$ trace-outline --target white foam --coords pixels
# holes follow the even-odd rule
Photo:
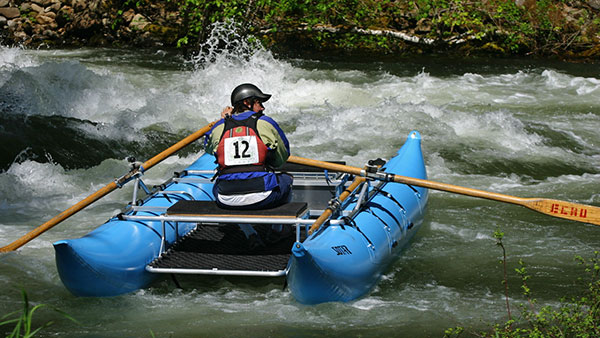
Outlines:
[[[0,71],[3,71],[17,69],[34,66],[38,64],[35,57],[31,56],[27,51],[22,48],[14,47],[8,47],[0,45]]]
[[[463,228],[462,226],[458,226],[446,224],[442,224],[437,222],[432,221],[430,224],[431,230],[438,232],[442,232],[460,238],[462,242],[473,242],[483,240],[488,241],[493,238],[488,234],[478,230]]]
[[[551,88],[574,90],[578,95],[586,95],[591,94],[600,88],[600,79],[593,78],[575,77],[552,70],[544,70],[541,77],[545,78],[546,85]]]

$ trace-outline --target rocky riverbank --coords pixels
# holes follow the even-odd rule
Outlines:
[[[118,1],[102,0],[35,0],[29,1],[7,0],[0,0],[0,26],[2,30],[0,36],[1,42],[6,45],[20,45],[28,47],[51,46],[174,46],[179,33],[181,22],[178,11],[169,11],[163,6],[154,6],[150,5],[144,10],[146,16],[132,9],[124,11],[120,9]]]
[[[372,6],[365,9],[373,12],[363,18],[347,20],[345,14],[337,18],[330,15],[308,18],[310,25],[304,22],[306,14],[314,12],[312,8],[290,10],[266,1],[248,0],[244,8],[226,8],[227,4],[216,5],[208,0],[197,6],[191,1],[73,0],[0,0],[0,44],[12,46],[39,47],[107,46],[126,47],[174,47],[182,43],[186,48],[195,48],[197,42],[207,35],[207,30],[211,20],[242,19],[244,27],[271,48],[277,49],[322,50],[329,51],[420,54],[441,52],[467,55],[482,54],[499,56],[516,55],[552,56],[564,59],[592,61],[600,61],[600,0],[545,1],[521,0],[498,2],[479,12],[478,8],[455,8],[436,9],[415,6],[415,2],[393,2],[393,8],[374,7],[375,2],[366,0]],[[530,21],[519,24],[524,14],[529,12]],[[424,0],[424,3],[436,4],[435,0]],[[297,17],[289,18],[288,13],[296,13]],[[338,13],[348,9],[335,8]],[[476,13],[470,17],[464,13]]]

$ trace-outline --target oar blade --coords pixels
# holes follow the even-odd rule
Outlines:
[[[600,207],[593,206],[552,199],[531,199],[527,199],[527,200],[523,205],[531,209],[551,216],[586,223],[597,225],[600,225]]]

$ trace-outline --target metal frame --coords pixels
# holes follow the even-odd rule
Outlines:
[[[252,224],[284,224],[295,225],[296,229],[296,241],[300,242],[301,226],[305,224],[305,231],[308,231],[308,226],[315,221],[307,218],[310,218],[310,211],[306,210],[300,217],[256,217],[208,216],[177,216],[164,214],[157,216],[146,216],[124,215],[122,219],[136,221],[160,221],[162,226],[161,246],[159,250],[161,257],[166,251],[166,229],[165,223],[170,222],[175,222],[175,233],[178,234],[178,225],[180,222],[187,223],[248,223],[250,219]],[[275,271],[230,270],[208,269],[186,269],[154,268],[147,264],[146,271],[153,273],[201,274],[202,275],[218,275],[241,276],[266,277],[278,277],[286,275],[287,269]],[[336,220],[335,223],[342,223],[342,220]]]
[[[122,215],[122,220],[141,221],[154,221],[161,222],[162,227],[161,242],[161,254],[165,252],[166,244],[166,233],[165,224],[168,222],[175,222],[175,233],[178,234],[178,223],[224,223],[245,224],[249,223],[256,224],[296,225],[296,240],[300,241],[300,226],[305,224],[305,231],[308,231],[308,226],[314,223],[314,219],[309,219],[310,215],[310,211],[306,211],[302,216],[297,218],[283,217],[251,217],[217,216],[178,216],[162,214],[157,216],[139,215]],[[345,220],[331,220],[330,224],[342,224]]]
[[[179,238],[179,223],[205,223],[220,224],[227,223],[242,224],[247,223],[262,224],[294,225],[296,229],[296,241],[300,242],[302,227],[308,235],[308,230],[315,220],[323,211],[310,209],[305,211],[302,215],[296,217],[212,216],[186,215],[167,215],[165,207],[154,207],[136,206],[138,191],[140,187],[150,196],[149,190],[143,182],[140,175],[135,176],[132,204],[120,217],[124,220],[137,221],[153,221],[160,222],[162,227],[161,242],[159,253],[159,258],[167,251],[166,226],[168,222],[174,223],[176,242]],[[280,277],[287,275],[287,269],[276,271],[226,270],[210,269],[154,268],[147,264],[146,271],[153,273],[166,273],[189,274],[242,276],[263,277]],[[321,187],[326,186],[335,187],[347,185],[347,179],[345,175],[323,172],[290,172],[294,177],[294,186],[303,187],[308,186]],[[210,182],[211,178],[191,175],[205,175],[214,176],[215,170],[188,170],[181,178],[177,175],[168,180],[165,184],[173,182],[184,183],[205,183]],[[151,193],[166,195],[184,195],[193,201],[193,197],[184,191],[169,191],[159,190]],[[150,215],[128,215],[127,212],[160,212],[161,214],[156,216]],[[330,220],[330,224],[344,224],[344,220]],[[345,211],[343,215],[348,215],[351,211]],[[335,191],[339,194],[339,188]]]
[[[172,269],[154,268],[146,265],[146,271],[153,273],[165,273],[184,274],[207,275],[232,276],[262,277],[281,277],[287,275],[287,268],[283,270],[273,271],[260,271],[238,270],[219,270],[215,268],[211,270],[207,269]]]

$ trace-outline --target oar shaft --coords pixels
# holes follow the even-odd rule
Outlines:
[[[125,182],[136,173],[132,171],[119,180],[119,184],[112,182],[71,207],[62,212],[50,220],[8,245],[0,248],[0,252],[14,251],[74,214],[78,212],[117,188],[121,184]],[[197,131],[181,140],[172,146],[163,151],[147,161],[142,165],[143,170],[147,170],[154,166],[173,154],[201,137],[209,131],[217,121],[210,123]]]
[[[393,175],[394,182],[417,186],[435,190],[450,192],[469,196],[493,200],[508,203],[521,205],[526,199],[514,196],[497,193],[475,189],[432,181],[408,177],[397,175]]]
[[[158,154],[144,163],[142,166],[145,170],[147,170],[183,148],[201,137],[209,131],[213,127],[216,121],[210,123],[204,127],[186,137],[167,149]]]
[[[600,207],[593,206],[569,202],[551,199],[535,198],[524,198],[448,184],[426,180],[396,175],[391,174],[387,174],[383,177],[386,181],[390,181],[432,189],[492,200],[519,205],[541,213],[560,218],[598,225],[600,225]],[[288,162],[313,166],[333,171],[349,173],[358,176],[364,176],[371,177],[365,170],[355,167],[309,159],[294,156],[290,156]],[[376,175],[372,178],[378,179],[382,179]]]
[[[327,162],[290,155],[287,162],[311,166],[329,170],[331,171],[347,173],[357,176],[364,176],[364,170],[360,168],[335,163]]]
[[[31,231],[17,240],[4,247],[0,248],[0,252],[6,252],[13,251],[19,248],[61,222],[107,194],[113,191],[117,186],[115,182],[112,182],[69,208],[65,210],[40,226]]]
[[[524,199],[518,197],[469,188],[448,184],[398,175],[393,175],[393,181],[395,182],[438,190],[457,193],[474,197],[486,198],[503,202],[518,204],[522,203]],[[309,159],[299,157],[291,155],[287,161],[290,162],[300,164],[308,165],[338,172],[343,172],[355,175],[356,176],[366,176],[365,170],[357,167]]]
[[[332,215],[333,211],[331,207],[328,207],[315,221],[311,226],[309,230],[309,235],[312,234],[316,230]],[[342,192],[338,198],[340,202],[343,202],[359,185],[363,183],[366,179],[362,177],[357,177],[346,190]]]

